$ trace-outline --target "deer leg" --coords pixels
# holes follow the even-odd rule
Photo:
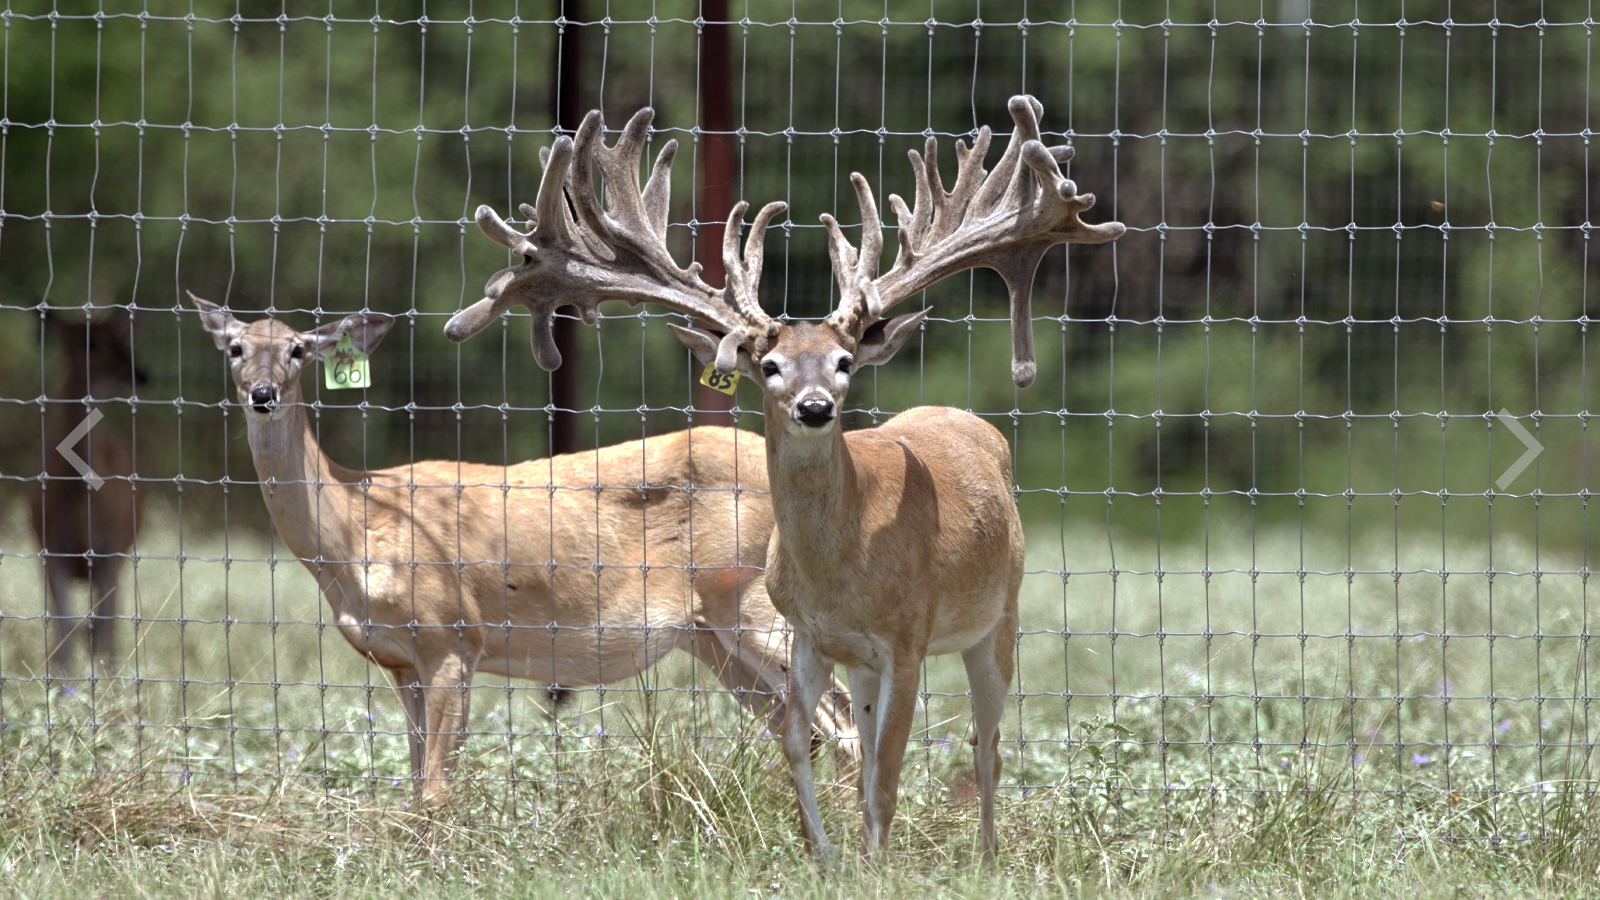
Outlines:
[[[51,672],[57,676],[68,676],[71,669],[71,645],[82,622],[71,615],[68,608],[70,593],[74,585],[72,574],[65,561],[47,555],[46,565],[51,617],[53,624],[49,657]]]
[[[823,691],[831,680],[832,665],[822,656],[807,632],[796,628],[792,639],[783,743],[796,789],[803,835],[824,863],[830,867],[836,863],[837,853],[825,834],[818,807],[811,758],[811,719]]]
[[[90,570],[92,595],[86,623],[91,660],[98,674],[109,674],[116,663],[115,628],[118,600],[118,578],[124,557],[115,553],[97,554]]]
[[[901,769],[915,713],[921,654],[905,654],[903,658],[897,658],[892,668],[883,674],[879,694],[881,710],[873,710],[879,719],[872,764],[874,770],[872,788],[865,797],[868,829],[867,844],[869,853],[875,852],[881,862],[886,864],[891,827],[896,808]]]
[[[765,600],[764,585],[748,586],[745,597],[719,595],[713,591],[698,590],[696,633],[714,635],[715,640],[684,641],[679,643],[704,662],[755,716],[766,718],[773,733],[783,732],[786,713],[784,700],[787,684],[785,643],[791,633],[786,623]],[[825,688],[813,715],[813,753],[822,741],[830,743],[836,766],[841,771],[857,761],[859,753],[847,699],[842,698],[843,688],[836,680]]]
[[[815,726],[831,745],[836,769],[842,773],[862,759],[860,744],[852,716],[849,696],[843,685],[834,680],[829,689],[825,689],[814,718]]]
[[[470,687],[473,671],[459,656],[453,654],[431,666],[419,671],[426,686],[422,689],[427,695],[425,715],[428,728],[424,736],[425,750],[423,770],[423,800],[430,802],[438,802],[454,773],[458,751],[462,743],[470,704]]]
[[[862,850],[863,857],[869,855],[871,850],[871,829],[873,818],[868,798],[875,789],[877,768],[877,740],[885,708],[882,699],[882,677],[877,671],[860,666],[848,668],[847,675],[853,708],[858,711],[857,726],[862,755],[858,784],[858,800],[863,817]]]
[[[707,666],[753,715],[765,718],[774,733],[782,733],[786,716],[784,697],[787,679],[781,642],[784,635],[781,631],[760,629],[748,626],[737,631],[698,626],[699,635],[713,635],[715,639],[694,641],[690,651]],[[836,702],[826,686],[812,717],[814,746],[819,738],[834,745],[835,761],[841,768],[855,760],[855,744],[847,702]]]
[[[1015,637],[1015,628],[999,627],[962,654],[969,681],[974,727],[974,764],[979,794],[981,847],[985,864],[993,866],[997,849],[994,804],[1000,769],[1000,759],[998,751],[999,726],[1011,677],[1011,659]]]
[[[412,785],[419,800],[422,796],[424,783],[422,779],[425,756],[425,743],[423,731],[426,727],[426,701],[416,668],[394,670],[395,688],[406,716],[406,733],[410,756]]]
[[[786,679],[781,668],[781,657],[764,659],[765,644],[758,633],[715,627],[697,622],[695,629],[696,639],[682,643],[694,657],[706,666],[746,709],[758,717],[766,717],[774,729],[781,729],[783,721],[781,694]],[[774,673],[767,672],[769,664]]]

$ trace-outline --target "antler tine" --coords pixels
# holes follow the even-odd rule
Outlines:
[[[877,210],[874,196],[865,178],[858,173],[852,173],[852,183],[855,188],[861,212],[863,229],[862,242],[858,257],[856,276],[859,281],[869,281],[876,276],[883,247],[883,241],[881,223]]]
[[[745,245],[745,262],[748,269],[746,279],[751,286],[748,296],[752,313],[758,313],[766,317],[759,304],[759,297],[756,292],[760,279],[764,262],[764,238],[772,219],[788,210],[787,204],[782,201],[773,201],[765,205],[758,213],[753,223]]]
[[[1013,133],[1001,158],[990,176],[986,178],[972,199],[973,205],[980,209],[991,208],[1005,193],[1018,189],[1017,179],[1026,177],[1025,171],[1019,168],[1018,163],[1026,144],[1040,141],[1041,134],[1037,118],[1043,111],[1037,100],[1029,96],[1013,96],[1008,103],[1008,109],[1015,123]]]
[[[551,148],[543,148],[540,158],[543,171],[534,206],[534,213],[530,228],[544,232],[539,236],[547,242],[558,244],[569,241],[575,224],[568,204],[564,198],[566,180],[575,154],[573,141],[570,137],[560,136]]]
[[[831,214],[823,213],[818,218],[827,229],[829,256],[841,297],[847,296],[850,292],[857,258],[856,250],[847,240],[837,222]]]
[[[743,259],[739,256],[738,238],[743,217],[749,206],[748,202],[740,201],[730,213],[725,228],[722,253],[724,266],[728,281],[726,300],[739,308],[740,312],[754,323],[764,324],[769,318],[760,307],[758,292],[764,258],[764,236],[772,218],[787,209],[787,203],[777,201],[766,204],[758,213],[745,244]]]
[[[470,338],[511,307],[522,304],[533,313],[530,337],[538,363],[550,371],[562,363],[552,335],[551,319],[558,306],[575,306],[587,322],[596,321],[598,303],[614,299],[653,303],[733,332],[753,324],[747,310],[701,280],[699,263],[680,269],[666,248],[671,166],[677,144],[670,140],[658,155],[647,185],[639,189],[639,164],[654,112],[646,107],[630,118],[613,147],[605,146],[603,122],[597,110],[587,114],[574,139],[563,136],[539,153],[544,172],[534,207],[522,206],[531,230],[525,234],[515,231],[487,206],[477,210],[477,220],[487,236],[524,257],[524,263],[500,271],[487,282],[484,299],[457,313],[445,327],[446,336],[457,342]],[[604,207],[592,183],[597,167],[606,192]]]
[[[930,237],[934,240],[942,239],[955,232],[962,222],[974,193],[983,185],[988,173],[983,167],[983,161],[992,140],[992,133],[987,126],[981,126],[970,151],[962,140],[957,140],[955,145],[958,169],[956,182],[948,194],[934,193],[937,203],[933,210]],[[933,176],[937,179],[936,169]]]
[[[538,251],[527,239],[532,236],[532,232],[524,233],[515,230],[488,206],[481,206],[476,211],[475,218],[480,228],[487,236],[519,255],[531,255]]]
[[[750,205],[741,200],[730,213],[725,226],[722,253],[727,282],[722,298],[743,321],[741,327],[728,331],[719,343],[715,366],[718,372],[730,372],[737,366],[737,350],[747,342],[770,338],[773,321],[760,307],[759,285],[764,258],[764,236],[772,217],[788,208],[782,201],[768,203],[758,213],[745,244],[743,260],[739,255],[738,237],[743,218]]]
[[[583,154],[581,158],[590,159],[598,166],[607,188],[606,203],[610,210],[602,211],[598,197],[592,191],[584,191],[584,201],[580,208],[595,216],[595,221],[589,224],[597,231],[605,230],[614,232],[642,226],[658,237],[656,230],[639,183],[639,165],[648,131],[653,118],[653,110],[647,107],[636,112],[625,126],[614,147],[606,148],[600,138],[604,125],[597,111],[591,111],[579,131],[578,141],[594,141],[593,154]],[[580,185],[591,184],[587,168],[573,171]]]
[[[841,296],[837,307],[827,321],[859,340],[864,332],[881,314],[881,305],[873,283],[881,257],[883,246],[882,228],[874,196],[865,178],[859,173],[852,173],[851,178],[861,212],[862,226],[861,248],[857,251],[851,248],[836,221],[826,214],[822,218],[829,231],[831,248],[839,248],[832,254]],[[904,207],[896,196],[891,202],[898,202],[897,210]]]
[[[736,305],[740,304],[747,292],[749,286],[746,280],[748,272],[747,263],[740,259],[738,241],[740,230],[744,215],[750,206],[747,201],[739,201],[731,210],[726,221],[722,245],[722,259],[726,278],[725,299]]]
[[[871,311],[874,319],[897,303],[949,275],[975,267],[992,268],[1002,276],[1010,296],[1013,343],[1013,379],[1022,388],[1031,384],[1035,375],[1031,318],[1031,282],[1044,252],[1056,243],[1101,243],[1119,238],[1126,229],[1119,223],[1085,224],[1077,216],[1094,205],[1093,194],[1077,195],[1075,184],[1060,173],[1059,163],[1071,158],[1070,148],[1044,148],[1038,122],[1043,106],[1031,96],[1016,96],[1007,104],[1015,126],[1006,150],[993,172],[985,172],[982,163],[991,136],[987,128],[980,129],[971,151],[957,141],[958,177],[950,192],[943,192],[931,138],[923,157],[910,153],[917,185],[916,206],[908,213],[899,197],[890,197],[901,226],[900,249],[892,269],[874,281],[879,298]]]
[[[642,196],[647,219],[653,233],[660,239],[665,241],[670,203],[671,181],[671,168],[678,145],[676,140],[672,139],[666,143],[658,154],[650,176],[643,191]]]

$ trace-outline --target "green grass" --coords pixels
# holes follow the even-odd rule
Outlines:
[[[955,656],[932,660],[903,784],[891,869],[845,868],[835,880],[818,876],[797,839],[792,794],[778,744],[683,656],[640,678],[579,696],[578,707],[551,721],[537,685],[478,679],[461,778],[445,810],[412,810],[401,712],[385,677],[321,622],[324,607],[298,563],[271,564],[272,536],[219,528],[154,507],[124,588],[138,598],[121,635],[129,653],[115,680],[49,681],[38,561],[6,555],[0,570],[0,874],[18,896],[660,896],[1245,896],[1584,892],[1597,873],[1586,585],[1578,561],[1545,554],[1535,563],[1534,546],[1509,538],[1490,546],[1387,533],[1332,540],[1217,521],[1206,542],[1115,539],[1115,576],[1105,529],[1036,521],[1023,599],[1019,675],[1005,725],[1000,870],[978,872],[963,676]],[[853,847],[859,828],[850,776],[822,760],[822,809],[834,839]],[[34,551],[20,515],[0,519],[0,547],[24,557]]]

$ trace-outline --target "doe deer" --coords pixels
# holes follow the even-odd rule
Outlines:
[[[900,221],[898,256],[888,273],[876,274],[883,242],[875,201],[862,175],[852,175],[864,225],[860,251],[851,246],[832,217],[824,215],[841,302],[825,322],[777,322],[759,304],[763,232],[785,205],[770,203],[757,214],[740,259],[737,236],[748,204],[740,203],[728,219],[723,252],[728,284],[718,291],[701,280],[699,264],[680,269],[665,247],[665,229],[674,142],[666,143],[643,190],[639,185],[639,160],[653,112],[641,109],[606,148],[600,115],[591,112],[574,139],[560,138],[540,155],[545,167],[535,207],[521,206],[532,230],[519,233],[486,206],[476,210],[481,230],[525,260],[492,276],[481,299],[447,324],[447,337],[464,341],[514,304],[530,308],[535,356],[547,370],[560,364],[548,326],[555,306],[572,304],[591,319],[599,302],[614,299],[662,305],[712,327],[672,327],[697,358],[724,374],[736,369],[765,388],[766,455],[777,526],[767,557],[766,582],[772,601],[794,626],[784,747],[797,789],[803,832],[823,858],[834,857],[818,811],[805,717],[822,695],[835,663],[846,666],[862,751],[863,849],[868,856],[886,854],[922,662],[928,654],[962,653],[971,686],[983,854],[991,861],[996,851],[994,801],[999,773],[999,721],[1011,676],[1025,551],[1007,442],[995,428],[966,411],[935,407],[912,408],[877,428],[844,433],[836,421],[855,370],[887,362],[920,324],[928,310],[882,319],[888,308],[949,275],[981,265],[999,271],[1011,295],[1014,381],[1024,387],[1035,377],[1029,306],[1032,279],[1042,254],[1054,243],[1104,243],[1124,233],[1121,223],[1084,224],[1077,215],[1093,205],[1058,169],[1073,151],[1040,143],[1038,100],[1020,95],[1008,103],[1016,129],[994,172],[982,168],[991,133],[981,128],[971,150],[957,141],[958,176],[950,193],[940,183],[934,139],[910,156],[916,179],[915,207],[889,197]],[[605,185],[606,206],[591,187],[596,168]]]
[[[547,681],[567,688],[632,678],[678,647],[696,656],[753,712],[783,726],[784,629],[758,578],[774,523],[758,436],[728,428],[697,428],[600,449],[505,466],[428,460],[370,472],[346,469],[325,456],[310,426],[299,381],[304,365],[331,353],[342,335],[369,353],[392,327],[393,317],[379,313],[354,314],[303,333],[270,318],[246,323],[191,293],[206,329],[229,360],[262,493],[281,539],[316,579],[341,633],[360,652],[392,673],[408,718],[412,773],[420,798],[435,801],[451,776],[467,722],[471,682],[476,672]],[[820,733],[854,747],[847,705],[841,700],[814,716]]]
[[[87,643],[93,671],[108,674],[116,663],[115,621],[117,616],[119,573],[134,543],[140,518],[140,498],[133,482],[133,454],[127,437],[110,421],[94,425],[69,451],[84,447],[78,455],[101,482],[92,482],[56,449],[93,413],[90,403],[145,382],[129,348],[130,317],[121,315],[105,321],[70,322],[58,314],[47,314],[43,321],[61,351],[59,374],[44,421],[41,474],[33,486],[30,499],[32,525],[44,557],[51,614],[55,626],[48,663],[56,675],[68,675],[74,643]],[[73,616],[69,600],[75,581],[87,580],[89,593],[83,617]]]

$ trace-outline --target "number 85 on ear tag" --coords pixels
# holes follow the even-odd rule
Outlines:
[[[739,380],[739,373],[735,371],[724,374],[716,372],[714,363],[709,363],[705,368],[699,380],[700,383],[730,396],[734,394]]]
[[[345,333],[324,360],[325,386],[329,389],[365,388],[370,386],[369,359],[367,355],[354,345],[348,333]]]

